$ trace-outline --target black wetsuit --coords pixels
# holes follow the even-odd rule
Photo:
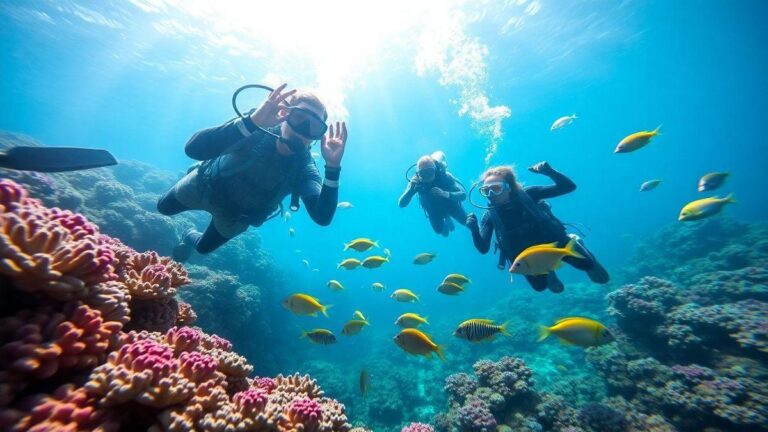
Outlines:
[[[185,153],[190,157],[204,162],[197,168],[205,187],[210,188],[211,201],[223,210],[239,217],[246,223],[253,226],[259,226],[276,210],[285,196],[295,192],[299,194],[311,218],[320,225],[329,225],[333,218],[337,205],[340,168],[325,167],[325,182],[321,179],[317,167],[308,150],[287,156],[277,153],[277,138],[257,128],[248,115],[242,119],[235,119],[219,126],[205,129],[195,133],[185,146]],[[218,232],[212,221],[200,238],[195,239],[195,248],[201,253],[211,252],[228,241],[227,237]],[[176,199],[173,188],[158,202],[158,209],[162,214],[173,215],[189,209]],[[279,135],[279,129],[272,130]]]
[[[556,242],[562,247],[571,239],[567,234],[564,226],[552,214],[545,199],[557,197],[574,191],[577,187],[569,178],[553,169],[547,174],[556,184],[549,186],[533,186],[512,192],[509,202],[499,206],[491,204],[491,208],[484,213],[479,225],[476,223],[469,225],[475,246],[483,255],[489,251],[493,234],[495,233],[500,252],[499,267],[506,268],[524,249],[535,245]],[[578,269],[589,272],[599,265],[592,255],[581,242],[577,242],[574,249],[585,258],[578,258],[570,256],[564,257],[563,261]],[[544,290],[549,283],[559,283],[553,271],[548,275],[526,276],[532,287],[539,291]],[[608,278],[601,266],[602,273],[594,276],[591,272],[589,276],[599,283],[606,283]]]
[[[418,193],[420,203],[426,214],[434,231],[439,234],[446,235],[453,230],[453,224],[450,219],[451,217],[462,225],[466,223],[466,212],[461,202],[466,199],[466,193],[460,182],[449,173],[441,169],[436,172],[434,180],[428,183],[420,181],[414,176],[399,200],[400,208],[407,207],[414,195]],[[434,186],[449,193],[449,198],[434,196],[431,191]]]

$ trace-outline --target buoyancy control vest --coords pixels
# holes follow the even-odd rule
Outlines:
[[[288,157],[278,154],[276,147],[276,138],[267,134],[253,134],[234,145],[232,149],[213,159],[202,162],[197,170],[202,180],[200,184],[204,187],[212,203],[220,209],[250,225],[257,226],[279,213],[282,208],[282,201],[286,195],[293,193],[291,203],[292,207],[298,200],[298,172],[312,159],[309,151],[294,154]]]
[[[497,246],[500,250],[503,258],[512,260],[525,249],[534,245],[562,241],[567,238],[565,226],[552,214],[549,204],[545,201],[536,202],[523,190],[517,189],[517,199],[513,199],[508,203],[498,207],[494,205],[488,210],[493,223],[497,242]]]

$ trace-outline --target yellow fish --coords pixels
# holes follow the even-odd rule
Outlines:
[[[418,296],[411,291],[407,289],[397,289],[389,296],[399,302],[419,302]]]
[[[361,311],[357,310],[355,310],[353,314],[353,319],[357,319],[365,321],[367,321],[367,320],[364,316]]]
[[[353,258],[349,258],[342,261],[342,262],[337,265],[337,269],[340,268],[344,268],[348,270],[352,270],[355,269],[361,265],[361,262],[358,260]]]
[[[431,253],[423,253],[419,254],[414,258],[413,263],[417,265],[424,265],[429,263],[434,259],[436,255]]]
[[[569,256],[584,258],[573,249],[577,240],[571,239],[564,248],[558,248],[556,243],[537,245],[529,247],[519,254],[515,259],[509,270],[512,273],[527,275],[541,275],[546,274],[556,269],[561,263],[562,257]]]
[[[378,282],[376,282],[372,284],[372,287],[374,290],[379,292],[384,290],[385,288],[385,287],[382,283]]]
[[[731,193],[723,198],[712,197],[693,201],[684,206],[679,215],[678,221],[693,221],[707,218],[718,214],[726,204],[727,204],[736,202]]]
[[[698,186],[698,191],[701,192],[707,191],[714,190],[720,187],[725,181],[729,173],[723,172],[713,172],[703,175],[699,181]]]
[[[635,151],[645,146],[650,142],[652,138],[660,134],[661,125],[652,131],[643,131],[631,134],[620,141],[615,150],[615,153],[627,153]]]
[[[478,342],[493,339],[495,335],[500,333],[506,336],[511,336],[507,329],[507,323],[500,325],[494,324],[492,320],[484,319],[470,319],[461,323],[454,332],[454,336],[473,342]]]
[[[335,280],[331,280],[327,282],[327,286],[333,290],[335,291],[339,291],[344,290],[343,286],[339,281]]]
[[[359,252],[363,252],[368,250],[374,247],[379,247],[378,243],[370,239],[366,238],[359,238],[353,240],[349,243],[344,245],[344,251],[351,249]]]
[[[351,320],[344,324],[342,331],[342,334],[349,336],[355,335],[361,331],[363,327],[369,325],[368,321],[362,320]]]
[[[463,285],[469,283],[471,283],[471,280],[467,277],[461,274],[457,274],[453,273],[455,274],[451,274],[447,275],[444,279],[444,282],[449,282],[454,283],[459,285]]]
[[[312,342],[316,344],[325,345],[336,344],[336,338],[334,334],[329,330],[325,329],[314,329],[312,330],[303,332],[301,337],[303,338],[306,337]]]
[[[581,346],[582,347],[590,347],[604,345],[614,340],[612,335],[604,325],[592,319],[581,317],[569,317],[558,320],[552,327],[540,326],[538,342],[542,341],[551,335],[557,336],[563,343]]]
[[[423,324],[429,324],[426,317],[422,317],[415,313],[405,313],[398,317],[394,324],[404,328],[416,328]]]
[[[444,354],[441,346],[434,343],[427,335],[415,328],[406,328],[394,337],[394,342],[402,349],[408,353],[414,355],[421,355],[432,359],[432,353],[435,353],[441,360],[445,360]]]
[[[370,269],[379,267],[390,260],[388,258],[380,256],[372,256],[364,259],[361,265],[366,268]]]
[[[465,290],[462,286],[455,283],[449,282],[443,282],[438,286],[437,291],[444,294],[449,295],[457,295]]]
[[[282,305],[292,312],[297,315],[302,315],[317,316],[317,312],[321,312],[324,316],[328,317],[327,310],[333,306],[331,305],[322,305],[317,298],[302,293],[298,293],[290,296],[283,301]]]

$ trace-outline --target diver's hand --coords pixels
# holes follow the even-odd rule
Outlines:
[[[264,102],[255,112],[251,114],[251,119],[255,125],[262,127],[270,127],[278,125],[286,119],[288,115],[285,100],[289,97],[296,93],[296,89],[283,93],[288,83],[285,83],[280,86],[271,92]]]
[[[543,161],[538,163],[537,163],[532,166],[528,168],[528,170],[534,173],[547,175],[553,172],[554,172],[554,170],[547,161]]]
[[[336,122],[336,129],[334,130],[333,124],[330,125],[328,133],[321,138],[321,153],[326,163],[326,166],[334,168],[340,168],[340,163],[344,153],[348,134],[345,122]]]
[[[471,228],[469,229],[476,228],[478,224],[477,217],[474,213],[471,213],[467,215],[466,220],[466,225]]]
[[[441,189],[438,187],[432,187],[430,191],[433,196],[447,199],[450,198],[450,193]]]

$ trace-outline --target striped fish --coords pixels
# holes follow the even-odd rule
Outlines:
[[[330,330],[324,329],[313,329],[315,330],[306,331],[302,333],[302,338],[306,337],[312,342],[316,344],[325,345],[335,344],[337,340],[334,334]]]
[[[454,336],[473,342],[479,342],[492,339],[496,334],[500,333],[506,336],[510,336],[507,330],[507,323],[500,325],[494,324],[492,320],[484,319],[470,319],[461,323],[454,332]]]

